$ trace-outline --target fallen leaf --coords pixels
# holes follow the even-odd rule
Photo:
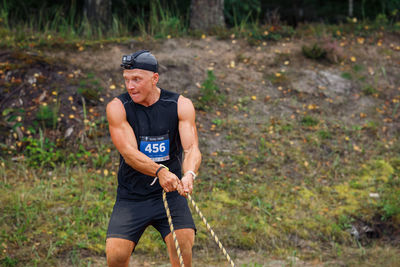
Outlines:
[[[375,73],[372,67],[368,67],[368,71],[371,76],[373,76]]]

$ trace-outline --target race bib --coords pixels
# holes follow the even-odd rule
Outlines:
[[[164,134],[166,135],[158,136],[140,136],[140,151],[150,158],[155,162],[159,162],[168,160],[170,159],[169,152],[170,145],[169,140],[168,134]]]

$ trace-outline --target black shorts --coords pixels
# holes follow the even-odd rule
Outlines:
[[[111,237],[126,239],[134,242],[137,244],[141,236],[147,227],[151,225],[157,230],[159,231],[163,239],[170,233],[170,229],[162,197],[158,198],[153,198],[141,201],[122,199],[118,199],[115,203],[108,227],[107,238],[113,238]],[[189,228],[196,230],[195,225],[186,199],[175,191],[167,194],[168,205],[170,210],[173,224],[175,230]]]

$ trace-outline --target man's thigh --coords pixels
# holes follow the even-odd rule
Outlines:
[[[146,228],[150,223],[152,218],[152,211],[151,206],[148,201],[144,201],[138,202],[127,200],[117,200],[114,206],[109,223],[107,233],[107,240],[112,238],[128,240],[136,244],[137,244],[141,236]]]
[[[176,193],[172,192],[168,198],[168,205],[171,212],[171,217],[173,225],[175,230],[188,230],[186,231],[181,231],[184,233],[188,232],[193,232],[195,235],[196,229],[186,198]],[[154,220],[153,220],[152,224],[160,233],[164,241],[166,237],[170,232],[170,228],[164,207],[159,216]]]

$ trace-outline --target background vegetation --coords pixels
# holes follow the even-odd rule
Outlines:
[[[14,36],[17,32],[21,40],[30,35],[35,35],[39,32],[58,35],[62,38],[90,39],[102,37],[122,37],[131,34],[149,34],[155,37],[165,37],[169,35],[175,36],[187,33],[190,19],[190,0],[182,0],[167,1],[161,0],[144,1],[134,0],[112,0],[112,22],[106,29],[102,29],[89,22],[83,13],[85,1],[81,0],[59,1],[34,0],[18,1],[2,0],[0,7],[0,17],[3,28],[1,38],[5,37],[5,30],[12,31]],[[224,0],[224,15],[228,27],[236,27],[242,24],[257,24],[262,25],[266,24],[283,23],[293,27],[305,21],[312,22],[338,23],[347,21],[349,0],[336,1],[332,0],[321,1],[315,0],[304,0],[300,1],[290,0],[279,1],[275,0],[264,1],[258,0],[243,1],[231,0]],[[354,17],[364,20],[375,20],[378,15],[382,19],[392,23],[399,18],[400,1],[396,0],[377,0],[363,1],[354,1]]]
[[[100,259],[98,266],[103,266],[105,232],[115,197],[118,156],[110,141],[104,111],[105,102],[124,90],[117,78],[97,68],[72,65],[56,56],[60,51],[81,58],[84,52],[102,55],[102,47],[127,46],[137,45],[157,49],[172,38],[194,41],[206,53],[215,48],[205,48],[210,35],[231,47],[239,43],[244,46],[228,62],[211,61],[204,66],[198,63],[205,54],[192,55],[204,74],[200,80],[192,81],[198,90],[190,93],[198,112],[198,125],[203,161],[194,196],[207,218],[236,260],[240,260],[240,252],[261,254],[264,258],[247,258],[243,266],[258,266],[270,258],[282,260],[278,264],[300,265],[305,264],[395,266],[399,260],[400,191],[399,88],[398,68],[394,67],[399,57],[399,1],[354,1],[354,17],[347,17],[348,1],[275,1],[246,1],[226,0],[224,12],[227,28],[201,32],[189,30],[190,1],[150,1],[112,0],[112,26],[106,30],[91,25],[82,12],[84,1],[2,1],[0,8],[0,113],[0,263],[4,266],[93,266]],[[318,93],[303,93],[290,85],[298,79],[296,71],[306,65],[313,69],[338,70],[342,79],[351,83],[353,90],[347,102],[336,103],[336,98],[323,97],[324,88]],[[194,215],[199,229],[194,253],[200,254],[205,265],[213,261],[220,265],[223,260],[199,219]],[[156,231],[148,229],[136,251],[148,258],[165,254],[165,246]],[[256,81],[235,72],[241,67],[262,73]],[[369,101],[372,112],[368,113],[354,111],[363,104],[357,100]],[[297,54],[285,52],[294,42],[300,47]],[[230,87],[226,77],[239,80],[241,85]],[[290,116],[278,109],[283,105],[294,111]],[[188,69],[175,62],[166,62],[178,69]],[[262,91],[250,86],[263,83]],[[264,62],[262,53],[271,57]],[[275,48],[265,53],[268,46]]]

